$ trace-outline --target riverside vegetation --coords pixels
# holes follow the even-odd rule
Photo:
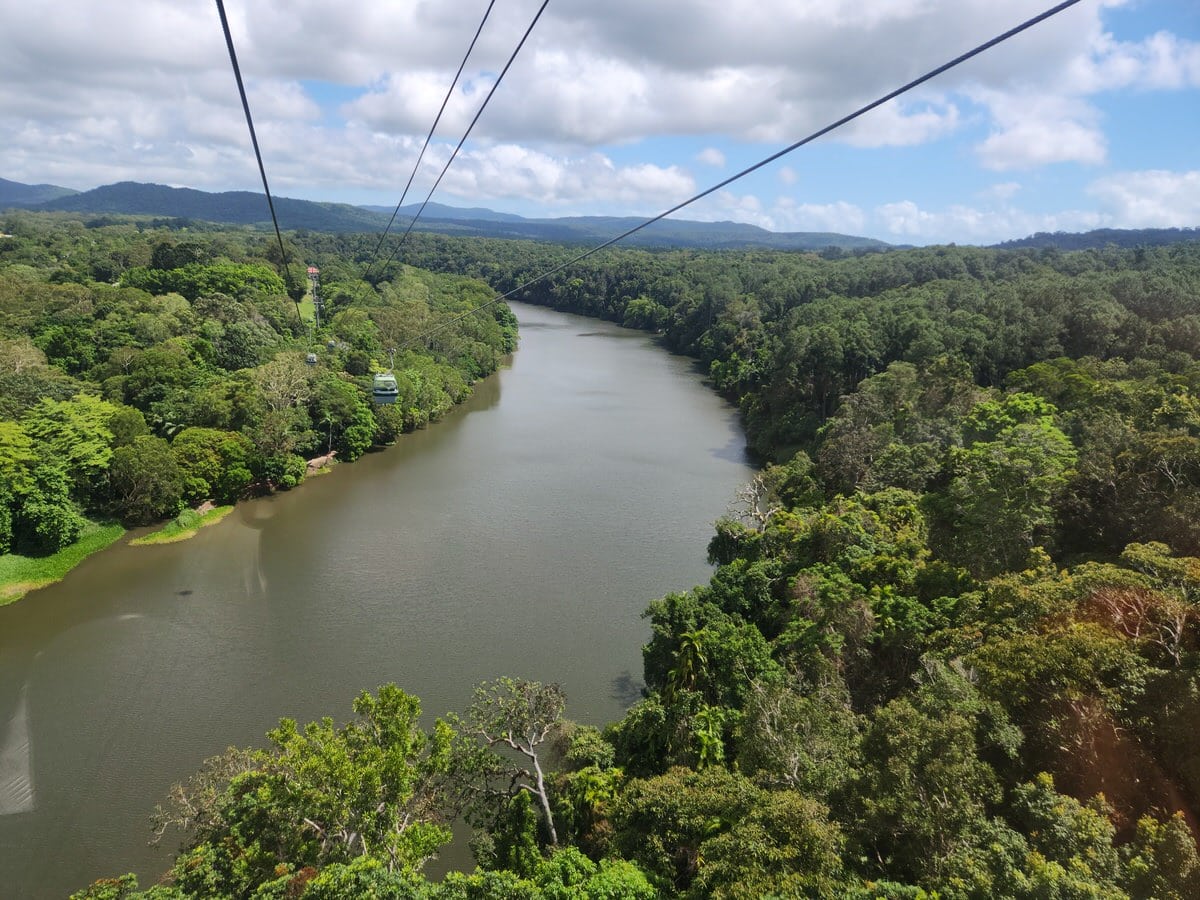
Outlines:
[[[492,297],[486,285],[464,278],[411,270],[353,298],[341,294],[319,336],[304,324],[285,287],[278,249],[253,231],[169,232],[132,223],[89,227],[75,220],[16,213],[4,219],[0,241],[0,554],[43,559],[75,544],[94,520],[140,525],[163,520],[207,500],[227,504],[248,493],[292,488],[306,476],[305,457],[332,452],[345,462],[435,419],[468,395],[472,382],[491,373],[516,345],[516,323],[507,307],[494,305],[485,314],[457,318]],[[399,394],[395,406],[374,407],[367,391],[372,373],[389,364],[392,347]],[[292,247],[292,272],[305,268],[300,250]]]
[[[163,883],[141,890],[132,876],[97,882],[78,897],[854,897],[1185,898],[1200,895],[1196,826],[1200,800],[1200,494],[1200,244],[1072,252],[944,247],[853,257],[791,253],[609,251],[530,289],[524,299],[660,332],[667,348],[696,357],[742,409],[750,443],[768,464],[717,525],[707,552],[716,568],[709,584],[649,604],[643,699],[604,730],[572,724],[557,687],[503,678],[481,685],[468,711],[422,726],[418,701],[392,685],[358,697],[349,724],[281,722],[264,749],[230,750],[172,793],[156,821],[183,848]],[[4,224],[0,297],[7,356],[30,359],[39,379],[63,386],[54,403],[114,404],[170,450],[183,435],[176,415],[199,395],[164,376],[147,380],[121,350],[187,360],[215,381],[259,388],[265,357],[235,369],[220,363],[236,321],[208,314],[207,286],[137,279],[212,267],[258,265],[261,284],[228,303],[255,309],[286,342],[286,308],[263,238],[246,232],[175,233],[16,215]],[[298,254],[321,264],[340,366],[333,378],[351,387],[355,329],[366,361],[385,346],[384,329],[439,314],[431,285],[491,297],[471,276],[504,291],[573,251],[540,245],[413,235],[404,266],[367,285],[356,277],[374,246],[371,236],[292,235]],[[121,295],[133,298],[119,339],[71,342],[63,333],[107,318],[36,298]],[[478,870],[430,881],[420,871],[461,816],[475,827]],[[229,411],[222,433],[262,453],[231,389],[214,390],[203,403]],[[8,433],[44,441],[64,430],[39,426],[39,400],[16,408]],[[141,338],[127,325],[168,314],[192,326]],[[507,319],[483,314],[466,320],[498,337],[490,352],[502,352]],[[72,490],[87,454],[63,468],[64,506],[88,498]],[[5,403],[17,397],[27,368],[3,371]],[[172,252],[213,254],[168,267]],[[122,256],[121,241],[158,260]],[[303,404],[311,429],[324,408]]]

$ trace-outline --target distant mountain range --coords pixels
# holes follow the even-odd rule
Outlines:
[[[271,221],[264,195],[245,191],[211,193],[198,190],[132,182],[121,182],[82,192],[75,192],[35,204],[22,204],[27,208],[45,211],[63,211],[85,213],[142,215],[190,219],[229,224],[254,225]],[[322,231],[361,231],[382,230],[387,221],[378,214],[349,204],[322,203],[274,197],[275,209],[282,228]]]
[[[28,185],[0,178],[0,207],[99,214],[140,215],[254,226],[270,223],[264,195],[243,191],[215,193],[127,181],[82,192],[49,184]],[[531,218],[479,208],[460,208],[429,202],[415,230],[456,235],[518,239],[585,245],[600,243],[641,223],[642,218],[593,216],[550,218]],[[850,251],[898,249],[895,245],[864,237],[827,232],[773,232],[745,223],[692,221],[671,218],[653,224],[622,242],[632,246],[712,249],[763,248],[818,251],[833,247]],[[275,207],[282,229],[330,232],[382,231],[391,216],[393,207],[361,206],[275,197]],[[994,245],[1006,249],[1025,248],[1090,249],[1114,244],[1126,247],[1159,245],[1200,239],[1200,228],[1131,230],[1105,229],[1082,233],[1042,233]],[[416,203],[402,208],[392,229],[406,228],[420,207]]]
[[[66,196],[79,193],[71,189],[47,184],[29,185],[0,178],[0,209],[11,207],[31,207]]]
[[[36,210],[104,214],[146,215],[245,225],[261,225],[270,222],[264,195],[243,191],[215,193],[127,181],[82,192],[47,185],[31,186],[0,180],[0,208],[18,207]],[[430,202],[418,222],[417,230],[450,234],[582,244],[600,243],[644,221],[636,217],[578,217],[535,219],[479,208],[462,209]],[[624,242],[631,245],[706,248],[767,247],[781,249],[820,250],[833,247],[849,250],[884,250],[893,245],[867,238],[826,232],[775,233],[752,225],[730,222],[704,222],[670,219],[655,223]],[[317,202],[277,197],[273,201],[282,228],[334,232],[383,230],[394,208]],[[393,228],[406,227],[420,205],[404,206]]]

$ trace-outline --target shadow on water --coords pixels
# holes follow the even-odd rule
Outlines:
[[[741,429],[740,412],[730,412],[728,419],[729,425],[729,439],[725,444],[710,451],[713,457],[720,460],[741,465],[754,466],[755,461],[747,446],[745,436]]]
[[[645,689],[645,685],[641,678],[634,677],[629,671],[625,671],[611,681],[611,697],[627,709],[643,698]]]

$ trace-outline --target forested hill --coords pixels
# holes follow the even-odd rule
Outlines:
[[[209,222],[247,225],[269,223],[269,214],[264,195],[245,191],[212,193],[190,189],[132,182],[122,182],[46,201],[34,207],[41,210],[113,214],[146,215],[200,220]],[[346,204],[323,203],[274,197],[277,215],[289,228],[337,231],[382,231],[388,222],[386,216]]]
[[[741,249],[755,247],[788,250],[823,250],[834,248],[850,251],[880,251],[893,248],[889,244],[873,239],[830,232],[772,232],[754,225],[731,222],[703,222],[669,218],[656,222],[625,240],[623,245],[660,248],[679,247],[702,249]],[[420,230],[455,234],[577,244],[598,244],[639,225],[645,220],[635,217],[583,216],[531,219],[484,209],[460,210],[432,203],[418,224]],[[401,208],[401,214],[414,215],[420,207],[414,205]]]
[[[264,225],[269,219],[264,195],[251,192],[216,193],[128,181],[79,193],[44,185],[38,188],[9,182],[0,184],[0,207],[20,206],[47,211],[154,216],[225,224]],[[455,235],[520,239],[573,244],[598,244],[640,223],[641,219],[598,216],[534,219],[478,208],[462,209],[432,203],[418,223],[417,230]],[[848,250],[885,250],[891,246],[875,239],[825,232],[778,233],[742,223],[693,221],[670,219],[656,223],[628,240],[634,246],[711,248],[770,247],[781,249],[820,250],[832,247]],[[383,231],[391,216],[391,209],[313,202],[275,196],[275,209],[284,228],[331,232]],[[415,204],[402,209],[398,224],[404,228],[420,208]]]
[[[1063,250],[1076,250],[1099,249],[1110,245],[1125,248],[1160,246],[1182,242],[1200,241],[1200,228],[1187,228],[1105,229],[1099,229],[1081,233],[1053,232],[1040,232],[1025,238],[1003,242],[995,246],[1002,249],[1041,248],[1053,248]]]
[[[483,685],[461,713],[428,724],[417,699],[390,685],[358,697],[349,723],[281,721],[263,747],[228,751],[172,793],[157,822],[183,845],[164,883],[141,893],[133,876],[98,883],[78,896],[92,900],[215,898],[740,898],[1192,900],[1200,888],[1200,241],[1163,247],[1072,252],[941,247],[832,259],[809,253],[612,250],[537,283],[524,299],[658,333],[667,348],[695,357],[742,410],[751,443],[771,463],[736,499],[706,548],[714,569],[710,582],[648,603],[642,698],[603,730],[570,723],[559,687],[501,677]],[[318,261],[330,315],[314,370],[287,344],[291,318],[265,236],[237,232],[186,236],[116,225],[93,228],[30,213],[0,216],[0,354],[0,487],[10,485],[11,532],[35,537],[96,500],[144,498],[134,474],[171,468],[190,497],[230,487],[207,473],[230,470],[244,486],[248,460],[268,459],[286,476],[288,446],[320,446],[315,424],[337,415],[335,440],[351,449],[410,423],[364,411],[362,375],[385,341],[481,309],[406,361],[406,406],[493,365],[510,336],[490,292],[521,284],[574,251],[535,243],[416,235],[374,285],[361,281],[376,236],[307,233],[289,238],[298,258]],[[430,881],[421,870],[463,818],[476,829],[477,870]]]
[[[39,204],[73,194],[78,192],[71,189],[48,184],[28,185],[0,178],[0,209],[11,207],[24,207],[35,206]]]
[[[228,224],[264,225],[269,221],[264,195],[243,191],[218,193],[126,181],[81,192],[52,185],[28,185],[0,178],[0,208],[20,207],[52,211],[149,216]],[[643,222],[638,217],[581,216],[550,218],[528,218],[478,207],[460,208],[432,202],[426,209],[415,230],[442,234],[572,244],[598,244]],[[857,252],[896,249],[896,245],[870,238],[831,232],[773,232],[747,223],[693,221],[668,217],[627,238],[624,245],[647,248],[825,250],[832,248]],[[1051,248],[1062,250],[1101,249],[1109,245],[1127,248],[1157,246],[1200,239],[1197,228],[1153,228],[1149,229],[1099,229],[1083,233],[1043,232],[994,245],[1000,249]],[[331,232],[382,231],[392,214],[392,207],[323,203],[279,197],[274,202],[284,228]],[[420,208],[419,203],[401,207],[399,221],[403,227]]]

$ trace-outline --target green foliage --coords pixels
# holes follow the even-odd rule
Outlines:
[[[257,469],[260,477],[270,487],[283,490],[288,490],[303,482],[308,466],[303,458],[293,453],[277,453],[264,456],[258,461]]]
[[[203,527],[220,521],[232,511],[233,506],[221,506],[213,508],[202,514],[192,509],[186,509],[182,511],[162,528],[152,533],[132,540],[129,544],[138,546],[177,542],[192,537]]]
[[[769,465],[738,497],[710,543],[711,582],[650,604],[644,698],[602,733],[564,724],[561,691],[533,682],[491,682],[453,733],[438,725],[425,750],[401,752],[389,771],[413,789],[381,797],[389,759],[368,751],[373,739],[323,723],[280,726],[270,750],[231,757],[192,793],[195,826],[169,889],[190,896],[334,897],[801,896],[928,898],[1190,897],[1200,892],[1193,823],[1200,804],[1200,374],[1200,244],[1050,254],[948,246],[868,255],[606,251],[525,289],[521,298],[658,332],[665,347],[693,356],[741,410],[751,446]],[[117,462],[149,448],[145,424],[170,445],[187,500],[300,481],[306,455],[335,448],[344,460],[438,419],[515,346],[515,321],[504,305],[481,305],[574,255],[568,248],[413,234],[404,264],[370,286],[353,269],[372,249],[364,236],[295,235],[293,249],[320,264],[331,313],[310,368],[272,254],[256,236],[178,238],[150,228],[125,247],[102,229],[87,229],[97,248],[20,216],[0,260],[0,434],[0,540],[20,541],[26,505],[56,534],[79,504],[96,506]],[[485,870],[427,883],[415,866],[444,836],[445,816],[468,807]],[[395,346],[396,406],[373,408],[366,387]],[[424,829],[398,835],[388,823],[401,807]],[[100,392],[112,409],[102,416],[77,397]],[[38,470],[47,448],[71,474]],[[124,286],[89,283],[102,270]],[[79,434],[53,447],[65,427]]]
[[[549,789],[543,765],[543,755],[553,745],[547,743],[562,728],[566,697],[559,685],[504,677],[477,685],[474,700],[464,718],[450,718],[460,737],[457,767],[465,776],[478,782],[468,818],[487,825],[507,841],[494,851],[500,859],[527,858],[533,837],[528,795],[537,800],[544,833],[537,838],[552,847],[559,843]],[[512,760],[523,757],[533,771]],[[499,791],[494,785],[502,778],[508,785]]]
[[[202,295],[220,293],[235,296],[258,293],[285,293],[284,281],[273,271],[265,265],[224,263],[206,265],[199,262],[190,262],[181,267],[169,269],[136,267],[127,271],[123,277],[123,285],[139,288],[156,295],[178,293],[190,300],[195,300]]]
[[[629,327],[650,331],[659,331],[670,321],[670,310],[666,307],[643,295],[628,302],[624,310],[623,323]]]
[[[117,448],[113,453],[109,475],[115,513],[128,524],[147,524],[173,515],[179,511],[185,488],[185,479],[167,442],[158,436],[145,435],[134,438],[131,444]]]
[[[963,424],[963,445],[951,453],[949,468],[950,481],[944,492],[929,501],[939,526],[935,545],[949,561],[962,565],[977,575],[991,575],[1021,567],[1039,537],[1048,533],[1056,523],[1052,503],[1065,487],[1077,455],[1065,434],[1053,424],[1053,408],[1029,394],[1012,394],[999,401],[985,401],[976,405]]]
[[[329,376],[324,376],[316,380],[309,403],[310,418],[320,431],[325,433],[327,442],[321,449],[328,449],[330,444],[337,450],[339,459],[343,461],[354,461],[371,447],[377,426],[370,402],[366,400],[362,392],[351,383]]]
[[[141,411],[127,406],[119,406],[106,425],[113,434],[113,447],[129,445],[137,437],[149,434],[150,431],[144,416]]]
[[[1123,851],[1126,862],[1124,887],[1135,900],[1157,898],[1161,900],[1180,900],[1200,894],[1200,858],[1193,833],[1184,820],[1181,813],[1163,822],[1147,816],[1138,820],[1134,839]]]
[[[115,511],[128,521],[145,521],[175,512],[169,467],[142,439],[152,434],[170,440],[193,428],[220,431],[226,438],[191,436],[172,450],[185,480],[179,492],[185,502],[234,500],[252,490],[288,489],[304,479],[304,458],[336,449],[341,461],[353,460],[372,446],[434,421],[469,394],[471,382],[492,373],[516,342],[516,320],[482,283],[407,268],[375,287],[355,281],[341,261],[355,255],[308,234],[315,247],[288,238],[296,258],[308,256],[354,289],[332,293],[342,302],[330,330],[316,338],[325,346],[318,371],[304,364],[309,348],[278,272],[277,250],[249,232],[191,228],[187,240],[156,226],[18,213],[6,226],[17,230],[0,248],[0,471],[11,477],[0,503],[0,548],[11,548],[22,526],[26,549],[55,547],[74,530],[67,503],[31,496],[23,527],[18,520],[32,469],[27,456],[60,462],[68,473],[70,504],[92,515]],[[403,403],[382,413],[370,404],[368,377],[385,347],[398,347],[397,369]],[[137,483],[154,458],[158,494],[152,497]],[[108,469],[116,449],[125,447],[114,479]],[[437,337],[415,341],[431,328]]]
[[[1092,622],[1075,622],[1039,633],[1026,633],[987,642],[969,658],[979,675],[980,689],[988,696],[1001,701],[1021,725],[1029,726],[1035,748],[1044,754],[1040,764],[1049,765],[1059,747],[1065,748],[1076,765],[1087,765],[1086,749],[1093,743],[1095,727],[1111,727],[1114,715],[1118,720],[1134,707],[1145,688],[1148,665],[1129,641]]]
[[[852,710],[848,693],[831,683],[815,690],[784,684],[756,684],[745,711],[745,716],[738,740],[737,760],[741,770],[766,787],[791,789],[829,804],[840,795],[861,766],[861,717]]]
[[[1119,868],[1118,852],[1113,845],[1115,830],[1101,798],[1085,806],[1070,797],[1057,793],[1050,775],[1043,773],[1033,782],[1020,785],[1013,792],[1012,802],[1016,810],[1015,822],[1029,838],[1032,850],[1048,860],[1060,861],[1066,870],[1089,881],[1115,886]]]
[[[31,474],[37,460],[33,440],[18,422],[0,421],[0,482],[8,491],[17,491],[28,490],[32,483]]]
[[[493,801],[494,809],[487,821],[487,828],[472,841],[472,851],[481,868],[497,871],[508,871],[527,878],[535,871],[542,858],[538,830],[538,815],[528,792],[520,793]]]
[[[419,728],[420,701],[387,684],[375,695],[364,692],[354,701],[355,719],[339,729],[329,718],[302,726],[285,718],[269,735],[270,749],[230,755],[227,762],[212,761],[205,772],[175,790],[173,808],[163,815],[163,824],[180,823],[194,829],[172,872],[176,884],[189,896],[243,896],[279,878],[280,872],[347,864],[363,856],[377,860],[388,873],[412,873],[450,839],[449,829],[440,823],[444,791],[441,778],[449,768],[450,732],[441,724],[428,733]],[[336,870],[352,881],[361,874]]]
[[[45,354],[48,361],[58,366],[71,375],[77,375],[89,369],[96,362],[96,347],[91,334],[86,327],[78,324],[53,324],[36,336],[36,344]]]
[[[752,680],[771,677],[777,668],[765,638],[757,628],[725,613],[708,600],[708,592],[701,589],[685,595],[674,594],[652,604],[646,614],[652,624],[653,638],[643,649],[647,684],[662,691],[666,700],[682,692],[695,693],[710,705],[739,706],[745,700]]]
[[[156,885],[144,891],[139,890],[138,879],[134,874],[127,874],[119,877],[98,880],[85,889],[71,894],[70,900],[185,900],[185,896],[172,886]]]
[[[882,861],[889,875],[937,885],[948,863],[988,823],[991,811],[1002,798],[1001,782],[989,759],[1001,762],[1015,758],[1021,737],[998,704],[983,700],[964,676],[941,664],[932,663],[916,692],[891,701],[877,711],[862,739],[863,768],[852,789],[857,811],[855,819],[856,840],[869,857]]]
[[[819,470],[830,490],[848,494],[859,489],[870,491],[886,487],[900,487],[919,492],[925,490],[941,470],[945,451],[958,444],[962,421],[983,393],[965,366],[944,358],[922,368],[906,362],[893,362],[884,372],[863,380],[821,430]]]
[[[699,848],[700,864],[688,896],[700,898],[756,898],[772,896],[841,897],[844,891],[842,857],[845,841],[840,828],[828,820],[828,810],[821,804],[795,791],[783,790],[769,793],[728,830],[705,840]]]
[[[721,767],[711,767],[699,772],[683,768],[674,768],[657,777],[630,781],[614,814],[615,845],[622,855],[642,867],[661,891],[686,890],[695,879],[702,865],[701,847],[706,841],[727,831],[755,807],[763,795],[749,780]]]
[[[67,468],[60,463],[50,462],[34,466],[28,487],[20,492],[12,521],[12,548],[17,553],[34,556],[42,556],[56,553],[76,541],[83,531],[86,521],[71,498]]]
[[[119,411],[119,407],[90,394],[79,394],[67,401],[44,399],[27,413],[22,423],[26,433],[34,440],[42,457],[59,463],[73,477],[77,494],[83,501],[92,498],[102,482],[113,452],[114,435],[108,426]]]
[[[240,434],[208,428],[192,427],[179,432],[171,442],[171,452],[184,482],[184,499],[190,502],[198,502],[210,498],[220,502],[232,502],[239,498],[253,478],[249,468],[251,448],[249,441]]]

